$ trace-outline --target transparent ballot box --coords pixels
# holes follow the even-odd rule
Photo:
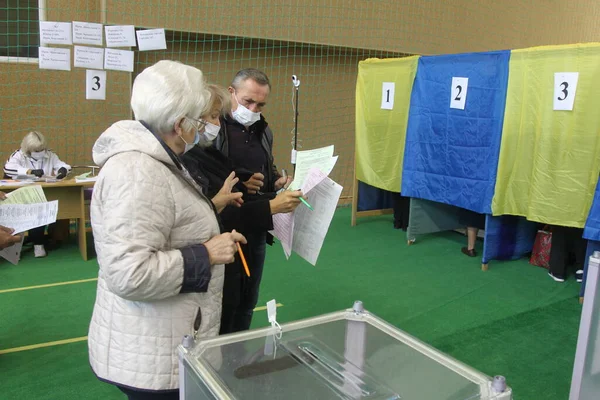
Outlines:
[[[392,326],[364,309],[360,301],[351,309],[272,327],[195,341],[187,335],[179,347],[180,369],[180,398],[188,400],[209,399],[302,399],[317,400],[326,399],[421,400],[512,399],[512,393],[501,376],[489,377],[465,365]]]
[[[590,256],[586,272],[585,285],[585,294],[580,323],[576,353],[574,363],[569,400],[600,400],[600,252],[596,251]]]

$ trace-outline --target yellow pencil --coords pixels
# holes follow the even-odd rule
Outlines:
[[[245,271],[247,276],[250,277],[250,273],[245,257],[243,253],[240,245],[239,242],[236,242],[237,248],[238,248],[238,252],[241,258]]]

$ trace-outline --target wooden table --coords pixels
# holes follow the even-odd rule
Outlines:
[[[77,219],[77,229],[79,248],[83,259],[88,261],[87,246],[87,242],[85,224],[86,216],[84,200],[84,189],[93,187],[95,182],[76,182],[75,179],[68,179],[54,183],[34,183],[34,185],[41,185],[48,201],[58,200],[58,205],[57,220],[66,219]],[[11,185],[0,185],[0,190],[7,193],[25,186],[30,186],[31,184],[17,186]]]

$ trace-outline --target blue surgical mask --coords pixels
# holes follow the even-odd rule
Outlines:
[[[182,136],[179,136],[185,144],[185,146],[183,154],[187,153],[190,150],[200,142],[200,140],[201,136],[200,131],[196,131],[193,143],[189,143],[185,141]]]

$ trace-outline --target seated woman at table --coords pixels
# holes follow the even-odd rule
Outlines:
[[[48,150],[46,138],[40,132],[32,131],[27,134],[23,139],[21,143],[21,148],[13,153],[5,164],[4,169],[5,176],[14,179],[22,175],[35,175],[36,177],[49,176],[54,176],[58,179],[64,178],[70,170],[71,166],[60,160],[56,154]]]
[[[56,154],[48,150],[46,138],[39,132],[33,131],[26,134],[21,143],[21,148],[13,153],[5,164],[4,169],[5,177],[15,179],[19,176],[24,175],[35,175],[36,177],[49,176],[54,176],[58,179],[62,179],[67,175],[71,168],[69,165],[60,160]],[[29,237],[34,246],[34,256],[39,258],[47,255],[45,247],[45,232],[46,226],[29,230]]]

